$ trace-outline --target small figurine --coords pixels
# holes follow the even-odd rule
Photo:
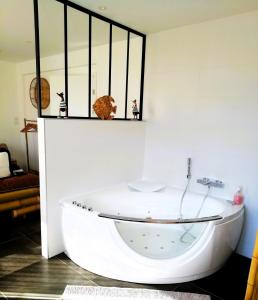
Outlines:
[[[133,104],[132,108],[133,110],[132,111],[134,118],[132,119],[137,120],[139,113],[139,111],[137,105],[137,100],[135,99],[136,100],[132,100]]]
[[[61,93],[57,93],[57,94],[61,99],[61,101],[59,105],[59,114],[58,118],[65,118],[69,117],[67,115],[67,105],[64,98],[64,94],[62,91]],[[62,116],[62,113],[64,113],[64,116]]]
[[[105,120],[111,120],[114,118],[114,114],[116,113],[117,106],[114,105],[115,101],[111,96],[103,96],[99,98],[98,98],[93,105],[93,109],[96,114],[100,119]]]

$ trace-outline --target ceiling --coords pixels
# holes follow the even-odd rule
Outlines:
[[[72,0],[74,2],[130,27],[147,34],[157,32],[168,29],[238,14],[258,9],[258,0]],[[33,59],[35,54],[34,45],[34,33],[33,4],[33,0],[0,0],[0,60],[12,61],[17,62]],[[60,5],[53,4],[53,0],[39,0],[40,5],[43,7],[41,11],[45,16],[42,22],[41,33],[42,41],[42,52],[44,56],[51,55],[59,53],[62,48],[63,43],[61,38],[57,39],[62,34],[62,21],[60,13]],[[75,30],[70,42],[70,49],[78,49],[87,46],[86,32]],[[71,19],[74,27],[81,28],[84,20],[73,13]],[[104,41],[97,26],[96,31],[98,36],[94,42],[97,45]],[[117,41],[125,35],[121,34],[117,36]],[[103,6],[107,8],[104,11],[99,9]],[[99,28],[104,27],[100,25]]]
[[[168,29],[196,23],[200,23],[205,21],[224,17],[242,13],[258,9],[258,0],[73,0],[71,1],[92,10],[144,33],[153,33]],[[105,6],[107,9],[102,11],[98,8]]]
[[[34,32],[33,9],[33,0],[0,0],[0,60],[13,61],[15,62],[27,60],[32,58],[35,56],[34,43]]]

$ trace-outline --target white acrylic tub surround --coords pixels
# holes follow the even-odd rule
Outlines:
[[[116,220],[99,217],[99,212],[119,217],[140,218],[149,220],[160,219],[178,219],[180,200],[183,191],[168,187],[156,192],[138,192],[130,188],[125,183],[111,188],[61,201],[62,205],[62,226],[65,249],[68,256],[80,266],[100,275],[121,280],[144,283],[173,283],[194,280],[208,275],[219,269],[224,263],[235,248],[241,232],[243,221],[243,206],[233,206],[229,201],[208,197],[198,218],[220,215],[222,219],[213,221],[183,224],[166,224],[144,223]],[[195,218],[203,199],[203,195],[187,193],[183,204],[183,218]]]

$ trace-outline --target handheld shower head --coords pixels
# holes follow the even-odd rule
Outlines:
[[[191,158],[187,158],[187,179],[190,179],[192,175],[191,176],[191,171],[192,159]]]

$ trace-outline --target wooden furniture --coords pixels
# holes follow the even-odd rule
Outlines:
[[[29,151],[28,134],[29,133],[37,133],[37,121],[35,120],[30,120],[25,118],[24,121],[24,125],[25,127],[19,132],[25,133],[26,149],[27,166],[28,172],[34,173],[33,172],[38,174],[38,171],[33,170],[30,166]]]
[[[246,300],[257,300],[258,298],[258,231],[257,231],[255,244],[252,259],[249,274],[246,292],[245,299]]]
[[[39,176],[36,174],[29,173],[22,175],[5,177],[0,179],[0,213],[6,211],[10,211],[13,218],[20,216],[25,215],[29,213],[40,209],[40,203],[39,180]],[[8,147],[5,145],[6,149]]]
[[[7,211],[11,211],[12,217],[15,218],[19,216],[24,215],[29,213],[40,209],[40,200],[39,187],[35,188],[23,188],[23,189],[0,193],[0,212]]]

